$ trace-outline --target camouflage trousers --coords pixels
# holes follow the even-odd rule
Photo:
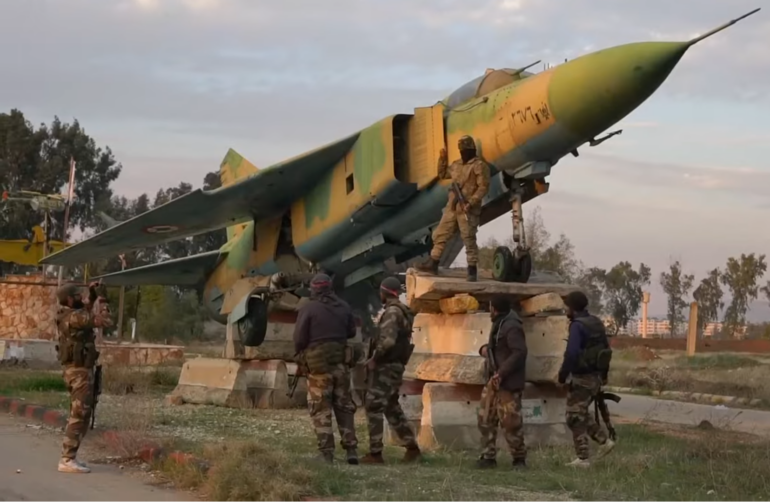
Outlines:
[[[486,459],[496,459],[497,447],[496,447],[498,427],[502,427],[504,436],[513,459],[526,459],[527,452],[524,439],[522,409],[522,393],[506,391],[502,389],[498,390],[491,406],[489,416],[487,414],[488,387],[485,386],[482,392],[478,414],[478,427],[481,434],[482,457]]]
[[[307,374],[308,405],[311,418],[318,442],[318,449],[323,452],[334,452],[334,435],[332,425],[332,410],[335,416],[341,438],[341,446],[345,449],[356,448],[357,444],[354,423],[354,418],[356,407],[352,399],[350,372],[348,367],[340,362],[330,373],[311,373]]]
[[[365,403],[370,445],[370,452],[374,454],[381,453],[383,449],[383,443],[384,427],[383,414],[401,442],[406,448],[417,448],[415,435],[408,423],[407,419],[399,402],[399,394],[405,368],[403,364],[397,363],[385,363],[375,367],[372,374],[368,379],[371,383],[367,387]]]
[[[433,247],[430,255],[432,259],[439,260],[444,250],[446,244],[454,235],[457,232],[458,228],[466,250],[467,262],[469,266],[477,266],[479,253],[477,242],[477,232],[479,224],[479,217],[472,209],[466,216],[459,207],[456,210],[448,206],[444,210],[440,222],[432,234]]]
[[[567,399],[566,423],[572,432],[575,449],[578,459],[589,459],[589,437],[601,445],[607,441],[607,434],[596,421],[589,411],[589,406],[592,400],[601,391],[601,377],[597,374],[588,374],[586,375],[572,375],[572,380],[570,384]]]
[[[75,459],[82,440],[86,435],[90,422],[93,406],[93,387],[92,370],[83,367],[63,366],[63,378],[70,394],[71,403],[69,416],[65,431],[65,438],[63,442],[62,453],[62,458]]]

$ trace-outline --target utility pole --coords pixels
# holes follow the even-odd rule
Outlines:
[[[76,164],[73,157],[70,158],[70,167],[68,189],[67,202],[66,202],[62,236],[62,241],[66,246],[70,209],[74,193],[74,186],[75,168]],[[64,270],[64,266],[59,266],[59,270],[57,284],[60,288],[63,281]]]

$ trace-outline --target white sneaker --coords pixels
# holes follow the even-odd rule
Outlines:
[[[596,458],[602,458],[611,452],[614,447],[616,443],[612,439],[608,439],[605,443],[599,446]]]
[[[576,467],[587,468],[591,465],[589,460],[587,459],[582,459],[576,458],[576,459],[569,463],[565,464],[566,466],[571,467]]]
[[[68,473],[89,473],[92,471],[87,466],[79,462],[75,459],[61,459],[58,465],[58,471]]]

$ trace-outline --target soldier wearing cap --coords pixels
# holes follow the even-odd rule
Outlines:
[[[294,334],[294,341],[298,362],[304,366],[307,377],[309,411],[317,437],[320,460],[333,464],[335,446],[332,425],[332,409],[335,416],[341,438],[341,444],[347,453],[347,463],[358,464],[357,441],[354,425],[355,405],[352,398],[349,353],[346,349],[348,340],[356,336],[356,324],[351,307],[333,292],[331,278],[322,272],[313,278],[310,285],[311,292],[310,301],[299,309]]]
[[[63,376],[71,398],[70,412],[66,428],[61,457],[58,467],[58,471],[70,473],[87,473],[91,470],[76,458],[80,444],[87,431],[91,416],[93,403],[93,370],[99,355],[95,343],[94,329],[113,326],[107,310],[94,312],[92,308],[97,298],[95,282],[89,286],[90,292],[88,306],[83,302],[79,288],[73,284],[66,284],[57,291],[57,297],[60,307],[56,318],[59,338],[57,348],[59,361],[63,368]]]
[[[406,365],[410,359],[414,346],[411,342],[412,326],[414,316],[408,307],[399,301],[401,283],[394,277],[388,277],[381,282],[380,295],[384,308],[378,324],[377,335],[370,340],[369,358],[367,362],[367,388],[365,404],[370,444],[370,452],[361,459],[364,464],[381,464],[385,462],[382,456],[384,428],[383,414],[406,449],[403,462],[412,462],[420,458],[421,454],[414,434],[399,403],[399,393]]]
[[[439,261],[446,244],[454,235],[458,229],[464,243],[467,257],[467,281],[475,281],[477,277],[478,252],[477,232],[480,221],[482,200],[488,193],[490,181],[490,172],[488,164],[478,157],[475,142],[471,136],[462,136],[458,142],[461,158],[455,161],[447,168],[447,154],[445,149],[441,150],[439,159],[438,172],[440,179],[451,179],[463,196],[464,202],[458,199],[454,190],[450,190],[448,200],[441,219],[432,236],[433,246],[429,259],[417,266],[418,270],[437,274]]]
[[[568,294],[564,299],[570,321],[567,345],[558,378],[559,384],[566,384],[567,378],[571,378],[568,387],[566,422],[572,433],[577,458],[567,465],[575,467],[590,467],[589,454],[589,438],[601,445],[597,457],[601,458],[611,451],[615,444],[596,421],[588,409],[591,401],[596,399],[601,390],[601,386],[606,382],[612,353],[603,322],[597,317],[588,313],[588,299],[584,293],[577,291]]]

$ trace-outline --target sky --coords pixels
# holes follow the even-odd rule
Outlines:
[[[363,128],[390,114],[411,112],[414,107],[431,105],[487,68],[518,67],[539,60],[555,63],[606,47],[643,40],[686,40],[760,6],[761,0],[421,0],[7,0],[0,3],[0,57],[4,69],[0,89],[0,110],[21,109],[33,123],[50,122],[55,115],[66,121],[77,119],[100,146],[108,145],[124,168],[114,190],[130,198],[187,180],[199,187],[206,172],[215,171],[230,146],[262,168]],[[550,192],[525,207],[525,215],[537,204],[553,237],[563,232],[573,241],[579,258],[589,266],[610,267],[623,259],[653,267],[651,314],[664,315],[666,305],[658,277],[675,258],[699,281],[709,270],[742,253],[770,253],[770,232],[764,231],[770,204],[770,60],[770,7],[692,48],[657,93],[618,125],[625,132],[596,148],[582,148],[580,158],[566,157],[552,169]],[[504,216],[480,229],[480,240],[510,236],[510,219]],[[754,304],[749,319],[770,318],[770,311],[763,300]]]

